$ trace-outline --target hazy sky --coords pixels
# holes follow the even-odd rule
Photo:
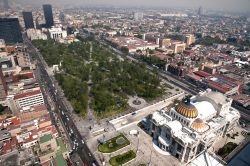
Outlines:
[[[197,8],[201,6],[206,9],[224,10],[231,11],[235,11],[250,12],[250,0],[17,0],[20,1],[25,1],[27,5],[27,3],[44,3],[48,2],[54,4],[52,3],[57,3],[59,2],[60,4],[69,3],[77,5],[78,4],[87,5],[85,4],[94,5],[104,5],[125,6],[134,6],[138,7],[141,6],[168,7],[182,7]]]

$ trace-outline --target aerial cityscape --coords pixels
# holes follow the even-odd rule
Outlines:
[[[135,1],[95,0],[91,1],[83,0],[0,0],[0,166],[227,166],[250,166],[250,140],[250,0],[213,0],[209,1],[201,0],[178,1],[170,0],[139,0]]]

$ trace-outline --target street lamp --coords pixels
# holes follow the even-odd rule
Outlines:
[[[137,148],[136,153],[137,153],[139,145],[139,130],[137,134],[136,133],[137,141]]]

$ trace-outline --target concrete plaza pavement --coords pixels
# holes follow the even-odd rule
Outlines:
[[[110,122],[113,125],[116,130],[120,130],[126,127],[135,123],[137,123],[147,116],[148,115],[167,106],[175,99],[183,97],[186,94],[183,92],[181,92],[179,93],[161,101],[151,105],[143,108],[134,112],[137,112],[134,114],[130,113],[120,117],[112,120],[108,122]]]

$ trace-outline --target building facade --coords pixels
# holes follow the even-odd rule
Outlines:
[[[189,46],[194,43],[195,43],[195,36],[191,34],[189,35],[187,35],[186,38],[186,45]]]
[[[139,21],[143,19],[143,13],[139,12],[135,12],[134,15],[134,19],[135,21]]]
[[[7,87],[5,79],[3,75],[1,67],[0,68],[0,100],[4,100],[6,98],[7,92]]]
[[[23,12],[22,15],[23,13],[23,17],[26,30],[27,29],[34,28],[34,24],[33,19],[32,12]]]
[[[67,31],[66,30],[62,30],[62,28],[56,28],[52,27],[54,28],[49,29],[50,38],[56,40],[57,39],[66,38],[67,36]]]
[[[12,101],[13,99],[15,104],[16,106],[16,107],[20,109],[20,108],[33,106],[38,105],[43,105],[44,103],[44,99],[41,91],[40,88],[32,88],[34,89],[30,89],[26,91],[24,91],[13,96],[12,99]],[[9,98],[11,97],[10,95]]]
[[[23,41],[20,27],[19,23],[18,18],[13,18],[4,17],[0,18],[0,39],[4,39],[7,44],[10,44],[19,43]]]
[[[54,26],[54,22],[52,10],[52,6],[49,4],[44,4],[43,7],[44,14],[45,20],[45,26],[46,28],[50,28],[50,27]]]
[[[206,150],[213,146],[213,143],[219,139],[224,136],[233,129],[238,122],[240,116],[239,112],[231,107],[232,100],[226,97],[220,93],[208,90],[200,95],[187,98],[176,105],[170,109],[167,108],[153,114],[149,117],[147,121],[149,125],[149,134],[152,136],[155,143],[163,152],[168,152],[174,156],[178,159],[183,163],[187,163],[193,159]]]

